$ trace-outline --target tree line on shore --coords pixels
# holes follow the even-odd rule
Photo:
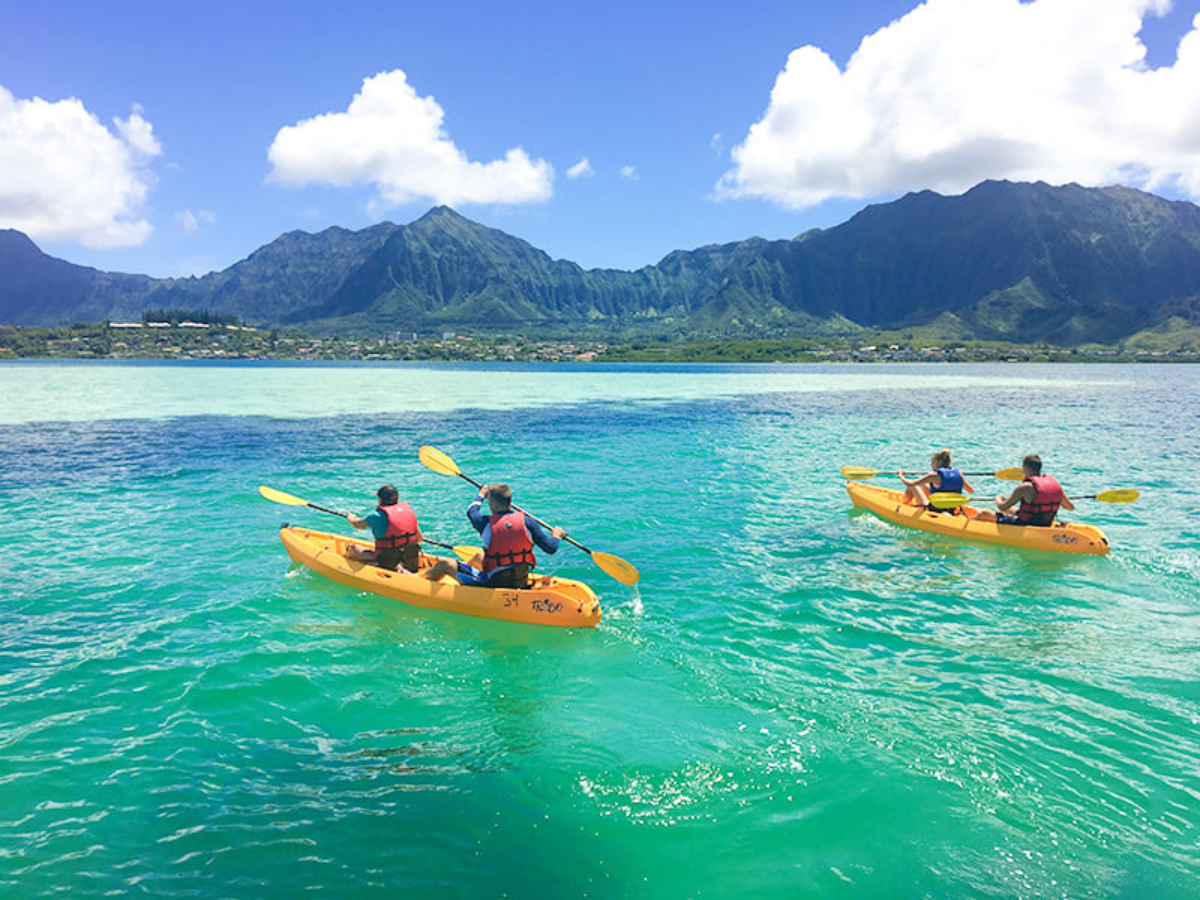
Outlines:
[[[1092,345],[1070,348],[1051,345],[976,341],[938,342],[932,337],[884,333],[848,340],[781,338],[710,340],[603,340],[513,335],[461,335],[452,333],[425,337],[409,334],[366,339],[318,337],[278,329],[260,330],[238,324],[234,316],[187,314],[187,318],[161,310],[147,312],[140,323],[71,323],[48,328],[0,325],[0,359],[91,359],[308,360],[544,362],[977,362],[1200,361],[1200,352],[1193,348],[1160,349],[1152,346]]]

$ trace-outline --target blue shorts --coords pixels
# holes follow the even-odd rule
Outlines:
[[[490,578],[480,570],[459,561],[456,576],[460,584],[468,586],[486,586]]]
[[[513,571],[521,567],[509,566],[496,569],[487,574],[472,566],[459,562],[458,566],[457,577],[460,584],[468,586],[477,586],[499,588],[513,588],[518,586],[516,582],[520,581],[521,585],[528,586],[529,579],[528,572],[522,573]]]

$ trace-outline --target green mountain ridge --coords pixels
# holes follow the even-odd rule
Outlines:
[[[851,335],[857,331],[920,328],[960,340],[1048,341],[1064,345],[1121,340],[1146,329],[1190,329],[1200,322],[1200,207],[1119,186],[1102,188],[985,182],[960,196],[946,197],[927,190],[865,208],[839,226],[779,241],[758,238],[673,252],[640,270],[584,269],[572,261],[555,259],[520,238],[469,220],[447,207],[437,207],[405,226],[384,222],[356,232],[333,227],[316,234],[290,231],[223,271],[196,278],[162,279],[97,271],[48,257],[20,232],[0,230],[0,323],[32,325],[137,318],[145,309],[180,309],[233,315],[257,327],[291,326],[317,335],[370,336],[399,330],[432,333],[445,329],[546,334],[721,338]]]

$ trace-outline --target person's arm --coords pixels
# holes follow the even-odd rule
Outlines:
[[[531,537],[536,544],[547,553],[553,554],[557,552],[560,544],[560,538],[566,534],[562,528],[555,526],[548,534],[541,524],[526,515],[526,524]]]
[[[485,486],[467,508],[467,518],[478,533],[482,533],[490,518],[482,512],[482,504],[487,495],[487,490]]]
[[[347,515],[348,522],[356,529],[364,529],[370,526],[366,519],[352,514]]]
[[[966,479],[965,476],[962,480],[963,484],[963,492],[969,494],[974,494],[974,489]]]
[[[931,472],[912,480],[906,479],[904,471],[897,472],[899,478],[905,485],[910,487],[915,486],[921,486],[925,484],[930,483],[936,478],[940,478],[936,472]]]
[[[1061,504],[1062,508],[1069,511],[1073,511],[1075,507],[1072,501],[1064,494]]]
[[[1031,499],[1029,496],[1029,491],[1033,490],[1031,485],[1023,484],[1019,486],[1006,498],[1002,495],[997,495],[996,500],[997,507],[1002,511],[1006,511],[1016,505],[1023,500],[1027,502]]]

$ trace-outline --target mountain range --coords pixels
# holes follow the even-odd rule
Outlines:
[[[404,226],[384,222],[356,232],[334,227],[317,233],[288,232],[227,269],[200,277],[164,279],[99,271],[48,256],[21,232],[0,229],[0,324],[46,326],[64,322],[138,319],[148,308],[218,313],[261,327],[290,327],[312,334],[374,336],[399,330],[430,334],[449,329],[552,335],[750,337],[852,334],[858,330],[922,328],[950,339],[976,338],[1061,344],[1118,341],[1142,329],[1200,322],[1200,207],[1120,186],[1100,188],[988,181],[957,197],[924,191],[864,209],[842,224],[786,240],[753,239],[674,252],[639,270],[584,269],[573,262],[555,259],[526,242],[440,206]]]

